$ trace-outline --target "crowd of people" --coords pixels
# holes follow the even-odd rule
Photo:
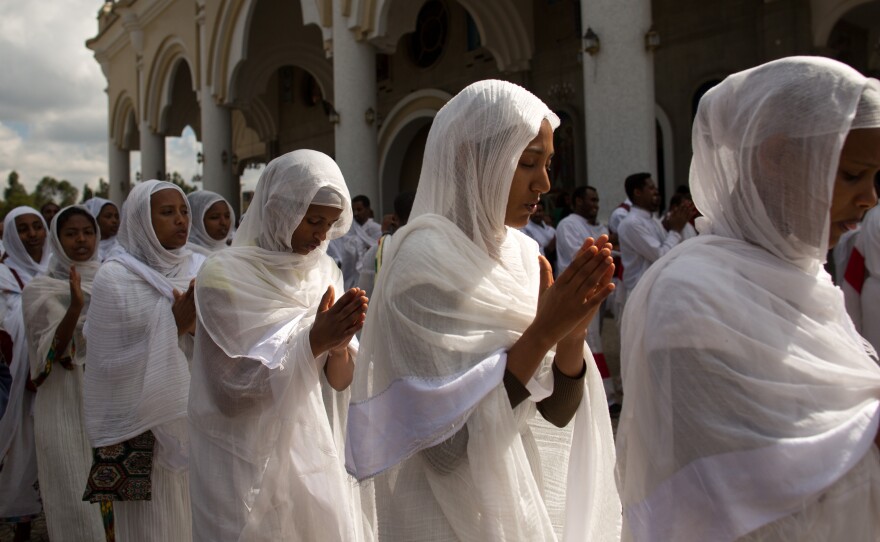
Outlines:
[[[513,83],[491,80],[468,85],[439,111],[429,132],[417,192],[397,195],[393,213],[376,223],[366,196],[352,197],[334,160],[312,149],[289,152],[267,164],[240,225],[229,202],[208,190],[185,195],[175,184],[153,180],[136,184],[122,207],[100,197],[64,209],[19,207],[6,214],[0,286],[0,521],[15,524],[16,540],[28,540],[31,520],[43,512],[51,541],[351,541],[880,540],[880,344],[880,213],[876,207],[880,162],[880,84],[833,60],[794,56],[731,75],[703,97],[694,123],[692,176],[662,216],[659,189],[649,173],[635,173],[623,180],[627,198],[600,224],[598,189],[583,185],[551,202],[549,173],[558,118],[540,99]],[[616,389],[602,350],[602,317],[617,318],[621,327],[622,395]]]

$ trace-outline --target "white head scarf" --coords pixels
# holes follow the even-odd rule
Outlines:
[[[388,524],[386,536],[403,538],[416,531],[423,540],[457,538],[503,540],[557,540],[564,528],[566,540],[616,540],[619,509],[613,478],[613,440],[601,379],[586,346],[587,389],[574,423],[563,429],[551,428],[536,415],[535,402],[549,395],[547,388],[532,387],[532,398],[512,410],[502,382],[507,352],[535,318],[539,283],[538,248],[534,241],[504,224],[508,196],[518,159],[545,119],[557,127],[559,119],[539,99],[521,87],[504,81],[481,81],[466,88],[440,109],[429,132],[421,176],[410,221],[387,243],[365,326],[353,386],[346,445],[346,468],[359,479],[374,478],[380,526]],[[450,475],[436,472],[422,452],[457,434],[463,425],[468,428],[467,458]],[[546,357],[535,378],[543,383],[552,365],[553,352]],[[566,483],[566,474],[577,473],[577,483]]]
[[[328,241],[342,236],[351,224],[352,217],[349,193],[340,170],[329,156],[314,150],[297,150],[275,159],[266,167],[259,180],[250,209],[237,233],[233,246],[212,256],[202,276],[211,278],[207,281],[197,281],[196,296],[200,322],[214,341],[231,357],[247,357],[258,359],[273,369],[283,362],[276,355],[274,343],[270,351],[263,351],[259,346],[262,340],[274,335],[275,326],[287,325],[295,319],[303,317],[303,310],[314,311],[337,268],[325,254]],[[321,246],[307,255],[298,255],[291,250],[291,237],[311,204],[327,205],[343,209],[342,215],[331,228]],[[311,269],[319,269],[323,273],[309,274]],[[219,295],[217,307],[211,302]],[[336,296],[345,293],[337,287]],[[201,308],[209,306],[210,310],[202,313]]]
[[[173,300],[172,290],[177,289],[183,291],[187,288],[188,283],[195,275],[204,259],[201,255],[195,255],[185,247],[172,250],[163,247],[157,237],[152,224],[151,211],[151,195],[162,190],[175,190],[181,195],[189,210],[189,203],[183,191],[172,183],[155,180],[150,180],[139,184],[132,190],[123,206],[120,229],[117,237],[122,250],[114,251],[106,261],[118,261],[150,283],[168,298]]]
[[[4,263],[17,272],[22,281],[26,284],[34,277],[47,271],[50,257],[50,247],[48,241],[48,230],[46,240],[43,247],[42,258],[40,262],[34,261],[28,253],[17,232],[15,219],[20,216],[30,214],[36,215],[42,221],[44,229],[48,229],[42,215],[34,208],[26,206],[20,206],[9,212],[4,220],[5,241],[4,246],[7,256]]]
[[[100,214],[105,206],[110,205],[117,207],[115,203],[110,200],[98,197],[93,197],[82,204],[97,221]],[[118,245],[118,235],[109,238],[100,240],[98,256],[100,260],[106,259],[109,255],[111,250]]]
[[[211,191],[199,190],[187,195],[192,214],[192,221],[189,242],[194,251],[200,249],[207,253],[227,248],[227,240],[233,238],[235,222],[235,213],[228,201],[220,195]],[[204,223],[205,216],[209,208],[216,202],[225,202],[229,210],[231,223],[227,238],[218,240],[211,237],[206,230]]]
[[[559,124],[559,118],[528,91],[515,85],[497,81],[483,81],[468,86],[446,105],[435,118],[428,137],[425,156],[422,167],[419,186],[411,214],[413,219],[423,214],[433,214],[445,217],[454,224],[475,244],[490,255],[494,255],[508,234],[504,224],[507,199],[517,163],[524,148],[537,134],[534,123],[547,119],[554,130]]]
[[[824,262],[827,251],[830,224],[828,212],[841,149],[865,90],[876,92],[877,81],[866,79],[851,68],[832,60],[818,57],[793,57],[732,75],[721,85],[709,91],[701,102],[693,130],[694,157],[691,168],[691,184],[695,204],[705,217],[697,222],[699,231],[747,241],[762,247],[778,257],[813,272]],[[877,114],[867,94],[860,123],[870,126],[872,116]]]
[[[775,61],[730,76],[702,99],[693,130],[694,153],[690,183],[696,204],[705,217],[698,225],[705,234],[681,244],[651,266],[628,299],[622,323],[622,376],[626,396],[618,432],[618,473],[624,510],[625,540],[734,540],[761,529],[755,539],[869,539],[874,536],[875,502],[864,494],[878,489],[858,467],[872,448],[880,417],[880,370],[846,314],[841,294],[822,267],[828,245],[831,199],[842,148],[865,91],[877,85],[846,65],[825,58],[795,57]],[[827,532],[831,518],[840,518],[848,532]],[[822,503],[820,496],[832,491],[847,498],[833,497]]]
[[[72,265],[76,265],[77,271],[81,277],[81,285],[85,291],[90,291],[92,282],[100,264],[98,246],[86,262],[76,262],[67,256],[60,241],[58,229],[59,218],[70,209],[78,209],[86,211],[95,229],[96,240],[100,242],[100,230],[95,217],[91,215],[85,206],[73,205],[61,209],[53,218],[48,234],[49,241],[52,251],[48,266],[48,274],[51,278],[65,281],[69,280],[69,270]]]

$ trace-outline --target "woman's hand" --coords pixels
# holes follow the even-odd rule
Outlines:
[[[541,281],[537,313],[532,325],[535,331],[544,337],[551,346],[565,339],[582,341],[588,325],[606,297],[613,291],[614,287],[611,281],[614,271],[611,249],[607,236],[603,235],[596,241],[589,237],[568,267],[554,283],[548,264],[541,262]]]
[[[309,338],[313,355],[317,357],[324,352],[330,351],[332,356],[339,356],[347,347],[353,335],[361,329],[364,323],[368,306],[368,300],[363,289],[353,288],[347,291],[339,300],[334,303],[334,288],[330,285],[327,290],[320,301],[316,317],[309,334]]]
[[[84,296],[81,287],[81,278],[76,269],[75,265],[71,265],[69,272],[70,302],[69,309],[74,310],[78,313],[81,311],[85,303]]]
[[[178,336],[182,336],[186,333],[194,333],[196,321],[196,312],[194,300],[194,286],[195,280],[192,280],[186,292],[181,294],[176,288],[173,292],[174,300],[172,307],[172,311],[178,331]]]

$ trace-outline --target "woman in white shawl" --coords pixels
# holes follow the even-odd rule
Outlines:
[[[702,98],[693,130],[694,153],[690,182],[696,206],[705,217],[697,220],[701,235],[675,248],[648,270],[627,302],[622,331],[622,371],[625,399],[618,434],[619,485],[624,508],[624,538],[634,540],[876,540],[880,529],[880,455],[875,444],[880,418],[880,375],[875,352],[860,338],[846,313],[842,295],[822,267],[829,248],[877,202],[872,181],[880,168],[880,103],[877,82],[838,62],[817,57],[794,57],[775,61],[728,77]]]
[[[100,231],[100,240],[98,256],[99,261],[104,261],[109,256],[111,252],[117,245],[118,241],[117,236],[120,223],[120,214],[116,204],[109,200],[97,197],[93,197],[83,204],[97,221]]]
[[[23,291],[22,298],[32,380],[37,387],[33,416],[39,478],[49,536],[54,541],[96,541],[105,536],[98,506],[82,502],[83,487],[89,472],[92,453],[82,420],[82,382],[86,352],[82,329],[86,317],[94,277],[100,264],[97,257],[98,225],[92,216],[84,207],[66,207],[53,217],[49,237],[52,248],[48,274],[36,277]]]
[[[231,206],[221,195],[210,191],[200,190],[186,195],[192,210],[192,223],[189,240],[187,247],[191,250],[206,256],[216,251],[226,248],[228,240],[232,238],[235,215]]]
[[[36,209],[24,206],[13,209],[4,219],[6,256],[0,269],[0,350],[11,375],[7,406],[0,420],[0,510],[0,521],[16,523],[16,539],[27,539],[31,519],[39,514],[42,508],[39,498],[36,457],[34,445],[32,407],[35,389],[29,379],[28,356],[21,305],[21,291],[35,277],[46,272],[50,253],[46,237],[47,229],[43,218]]]
[[[272,161],[261,175],[252,204],[230,248],[212,255],[198,275],[196,295],[198,318],[189,411],[193,463],[191,475],[194,534],[195,540],[254,541],[362,541],[360,504],[343,467],[341,443],[334,441],[334,431],[341,432],[329,419],[321,394],[347,388],[352,378],[356,340],[348,343],[363,324],[367,300],[359,288],[343,293],[341,271],[325,253],[328,240],[344,235],[352,220],[350,198],[340,170],[330,157],[313,150],[296,150]],[[341,295],[334,305],[334,293]]]
[[[136,185],[125,202],[118,249],[103,263],[96,276],[85,333],[88,349],[84,385],[84,409],[86,429],[91,443],[96,449],[85,498],[94,501],[112,500],[117,537],[124,541],[191,540],[191,520],[188,481],[188,431],[185,417],[190,377],[188,367],[195,321],[193,277],[203,260],[184,248],[189,234],[189,207],[182,190],[170,183],[151,180]]]
[[[519,232],[550,185],[547,170],[553,151],[552,131],[559,119],[540,100],[521,87],[502,81],[480,81],[464,89],[438,112],[429,134],[418,190],[409,223],[395,234],[385,252],[364,330],[347,426],[346,467],[359,480],[370,479],[374,489],[381,540],[547,541],[564,540],[616,540],[619,535],[619,505],[613,479],[614,456],[610,421],[602,381],[584,341],[587,325],[610,290],[613,270],[607,238],[588,239],[571,267],[551,286],[552,272],[546,260],[539,260],[538,244]],[[577,410],[573,432],[569,423]]]

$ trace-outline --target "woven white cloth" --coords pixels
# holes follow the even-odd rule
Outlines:
[[[553,540],[616,540],[619,535],[619,505],[613,479],[614,454],[610,422],[601,380],[586,346],[587,388],[573,424],[558,430],[536,415],[535,402],[550,394],[543,379],[551,369],[553,353],[547,355],[529,387],[533,395],[513,410],[502,382],[507,352],[535,317],[539,284],[537,243],[504,224],[507,200],[515,169],[523,150],[537,134],[544,119],[557,127],[559,119],[536,97],[512,83],[485,80],[467,87],[440,110],[431,129],[411,220],[388,241],[363,333],[348,419],[346,462],[348,470],[375,490],[380,540],[546,541]],[[425,450],[450,439],[466,425],[469,437],[464,457],[455,457],[447,470],[430,464]]]
[[[680,245],[652,265],[628,299],[622,323],[622,373],[625,398],[618,434],[618,478],[624,509],[624,540],[874,540],[880,530],[880,465],[874,441],[880,417],[880,369],[846,314],[841,294],[822,267],[828,247],[831,198],[841,152],[860,97],[870,81],[843,64],[824,58],[792,57],[732,75],[702,98],[694,127],[690,184],[696,205],[705,217],[698,220],[699,236]]]
[[[135,540],[188,540],[192,535],[187,471],[188,433],[185,417],[190,377],[188,363],[193,341],[187,334],[179,338],[172,310],[173,291],[185,292],[203,259],[184,248],[172,250],[163,248],[153,229],[150,210],[150,195],[162,190],[177,190],[186,202],[183,192],[170,182],[146,181],[134,187],[124,205],[121,226],[118,234],[121,250],[115,251],[101,266],[95,280],[85,332],[88,348],[84,385],[84,408],[86,429],[92,446],[105,446],[122,442],[150,430],[155,436],[152,501],[119,502],[124,512],[117,516],[117,532],[127,532]]]
[[[105,206],[110,205],[116,207],[116,204],[110,200],[98,197],[93,197],[82,204],[92,215],[96,220]],[[98,257],[100,261],[104,261],[118,245],[118,235],[105,239],[101,238],[99,246]]]
[[[235,214],[230,204],[220,195],[211,191],[199,190],[187,194],[192,213],[191,217],[192,221],[188,246],[192,251],[207,255],[227,247],[227,240],[232,239],[234,234]],[[204,223],[205,216],[210,207],[214,204],[223,201],[229,209],[231,225],[226,238],[219,240],[214,239],[207,233]]]
[[[31,214],[39,217],[46,229],[45,222],[38,211],[30,207],[22,206],[11,210],[4,219],[5,243],[7,257],[0,267],[0,287],[2,302],[0,306],[0,329],[8,334],[12,344],[12,359],[8,360],[11,379],[7,406],[0,421],[0,460],[4,466],[0,474],[0,518],[11,518],[39,514],[42,508],[36,487],[37,477],[37,463],[34,443],[33,404],[36,395],[25,387],[28,376],[28,353],[23,320],[21,294],[22,288],[15,274],[25,286],[35,277],[46,272],[50,256],[50,247],[47,239],[43,246],[43,254],[40,262],[34,261],[28,254],[17,232],[15,217]]]
[[[49,229],[49,242],[52,248],[48,275],[38,276],[29,283],[22,293],[24,318],[32,380],[36,382],[43,373],[49,372],[38,388],[34,408],[34,433],[41,493],[49,536],[54,540],[100,540],[104,533],[99,507],[81,499],[92,460],[92,450],[83,425],[82,381],[87,349],[82,331],[87,315],[93,280],[99,266],[97,244],[89,261],[73,262],[65,253],[58,236],[58,221],[71,207],[67,207],[56,214]],[[80,278],[85,302],[70,343],[64,352],[52,352],[51,364],[47,366],[57,327],[65,315],[70,304],[69,268],[75,264]],[[71,357],[72,369],[65,369],[58,361],[66,357]],[[100,237],[97,222],[93,219],[97,242]]]
[[[344,211],[329,231],[327,239],[342,237],[352,220],[350,198],[340,170],[332,159],[318,151],[298,150],[271,161],[259,179],[252,204],[232,247],[211,255],[198,275],[196,293],[198,321],[189,408],[192,456],[199,459],[190,466],[195,540],[273,541],[278,540],[327,541],[363,541],[359,494],[344,469],[341,450],[348,393],[333,391],[322,374],[327,355],[313,356],[308,338],[319,303],[328,286],[333,286],[338,299],[344,292],[341,272],[326,252],[327,240],[306,256],[291,252],[290,238],[311,204],[331,203]],[[349,350],[353,356],[357,350],[355,339]]]

